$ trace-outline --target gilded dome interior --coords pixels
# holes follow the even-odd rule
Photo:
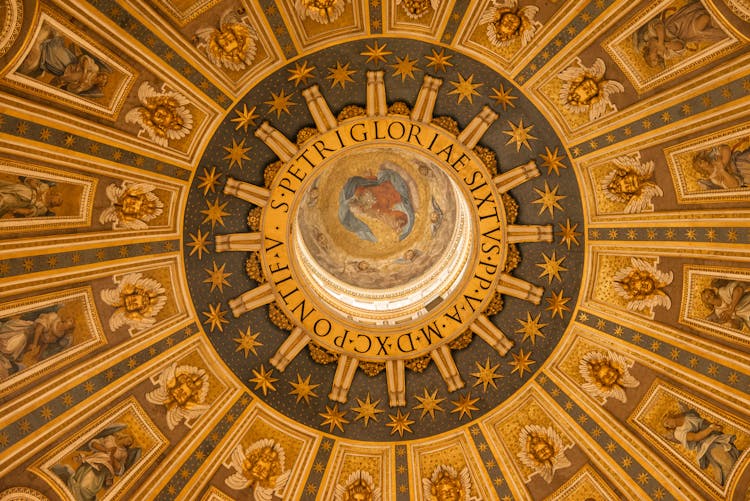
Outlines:
[[[750,7],[745,0],[313,0],[0,0],[0,500],[250,499],[387,500],[749,500],[750,478]]]

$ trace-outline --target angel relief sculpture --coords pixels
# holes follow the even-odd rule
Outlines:
[[[152,278],[145,277],[140,273],[131,273],[113,281],[117,284],[116,288],[105,289],[100,292],[103,302],[116,309],[109,319],[110,330],[115,331],[125,324],[133,331],[141,331],[157,323],[155,317],[162,309],[167,301],[165,289],[158,281]]]
[[[373,478],[367,471],[361,470],[356,470],[349,475],[345,485],[337,484],[334,494],[334,501],[381,501],[381,489],[375,486]]]
[[[204,369],[188,365],[178,365],[174,363],[159,374],[155,381],[159,386],[156,390],[146,393],[146,400],[152,403],[165,406],[167,410],[166,416],[169,429],[173,430],[179,423],[184,421],[186,425],[207,411],[209,407],[205,402],[209,389],[208,375]]]
[[[633,361],[627,359],[621,355],[610,351],[604,353],[597,351],[592,351],[585,354],[579,362],[579,372],[584,381],[581,388],[603,405],[608,399],[613,398],[623,403],[628,402],[625,389],[638,387],[641,383],[630,374],[629,370],[633,365]]]
[[[471,481],[471,477],[467,466],[458,473],[455,468],[449,465],[438,465],[433,471],[430,478],[422,478],[423,488],[423,492],[425,500],[434,501],[480,501],[476,497],[471,495],[472,486]]]
[[[396,5],[400,5],[404,10],[408,17],[414,19],[418,19],[425,15],[430,9],[437,10],[441,0],[396,0]]]
[[[232,489],[237,490],[253,489],[253,500],[258,501],[271,501],[274,495],[281,496],[290,474],[291,470],[285,470],[285,453],[281,445],[273,440],[268,438],[258,440],[246,450],[238,443],[231,455],[231,465],[236,471],[225,480],[226,485]]]
[[[490,42],[497,47],[510,46],[515,40],[519,39],[522,47],[526,47],[542,24],[534,19],[540,10],[537,6],[531,5],[519,7],[517,0],[494,0],[482,15],[479,22],[486,25],[486,34]]]
[[[679,412],[672,412],[663,416],[661,423],[664,430],[662,436],[669,441],[680,445],[689,453],[694,455],[694,460],[701,469],[710,471],[715,482],[722,486],[726,483],[741,452],[735,445],[735,435],[724,433],[722,425],[704,419],[697,410],[688,407],[683,402],[679,402]]]
[[[519,434],[519,440],[521,447],[518,457],[522,463],[533,471],[532,475],[539,474],[546,482],[550,483],[556,470],[572,465],[565,455],[565,448],[559,434],[551,427],[543,427],[538,424],[525,425]]]
[[[145,183],[136,183],[124,180],[121,185],[111,184],[106,189],[107,196],[110,201],[110,207],[104,210],[100,216],[100,220],[102,224],[112,223],[112,228],[116,230],[124,229],[135,230],[148,229],[148,222],[163,214],[163,204],[154,193],[155,186]]]
[[[313,21],[323,24],[331,23],[340,17],[344,10],[347,0],[295,0],[294,5],[297,12],[302,20],[309,16]]]
[[[197,48],[205,53],[211,63],[218,67],[223,67],[232,71],[241,71],[250,67],[255,57],[257,50],[257,36],[254,30],[247,22],[243,15],[245,13],[244,9],[226,11],[221,17],[218,28],[210,27],[200,29],[196,31],[193,40]]]
[[[563,81],[560,93],[560,102],[564,109],[572,113],[580,114],[587,113],[590,121],[596,120],[608,113],[617,109],[611,100],[611,95],[617,93],[624,92],[624,85],[614,80],[604,79],[606,68],[602,59],[598,58],[591,67],[584,67],[580,59],[576,57],[574,66],[570,66],[559,74],[558,78]]]
[[[655,264],[633,257],[631,261],[631,265],[620,269],[613,278],[613,284],[616,294],[627,302],[627,309],[634,311],[652,311],[654,307],[661,306],[668,310],[671,306],[671,300],[662,289],[673,281],[673,272],[663,272],[657,269]]]
[[[125,116],[125,122],[137,124],[141,127],[139,134],[145,133],[151,141],[163,147],[167,147],[170,141],[182,139],[190,133],[193,127],[193,119],[188,100],[181,94],[167,88],[166,84],[162,85],[160,92],[153,88],[149,82],[144,82],[139,86],[138,97],[141,105],[130,110]]]
[[[652,198],[656,196],[663,196],[663,190],[653,182],[654,161],[649,161],[642,163],[639,155],[635,156],[622,156],[613,160],[615,166],[601,181],[601,187],[605,196],[610,200],[617,203],[625,204],[624,212],[630,214],[643,212],[647,210],[653,210]]]

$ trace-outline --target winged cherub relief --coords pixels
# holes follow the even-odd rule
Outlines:
[[[627,309],[635,311],[651,310],[657,306],[661,306],[668,310],[671,306],[671,300],[662,289],[673,281],[673,273],[659,271],[655,264],[633,257],[631,261],[631,265],[620,269],[613,278],[613,284],[616,294],[627,301]]]
[[[100,294],[103,301],[116,309],[110,317],[109,322],[110,329],[114,331],[125,325],[134,331],[141,331],[154,325],[156,321],[155,317],[162,310],[167,300],[164,288],[156,279],[145,277],[140,273],[130,273],[115,281],[118,287],[102,290]]]
[[[258,501],[271,501],[274,495],[281,495],[290,475],[291,470],[285,470],[285,452],[281,445],[272,439],[265,438],[255,442],[246,451],[240,443],[235,448],[231,455],[231,465],[236,471],[224,481],[227,486],[235,490],[243,490],[253,487],[253,500]]]
[[[209,389],[208,375],[204,369],[188,365],[179,365],[173,363],[158,375],[156,381],[159,387],[145,395],[147,401],[159,405],[164,405],[167,410],[166,418],[168,427],[172,430],[181,422],[189,423],[203,414],[209,407],[205,402]]]
[[[590,351],[583,356],[579,363],[579,371],[585,382],[581,386],[586,392],[602,404],[606,403],[607,399],[613,398],[623,403],[628,402],[625,389],[639,386],[640,382],[630,374],[629,370],[633,365],[633,361],[627,359],[619,354],[609,351],[603,353],[598,351]]]
[[[149,82],[144,82],[139,86],[138,97],[141,105],[130,110],[125,117],[125,122],[137,124],[142,128],[139,133],[145,133],[151,141],[163,147],[167,147],[170,141],[182,139],[190,133],[193,127],[193,119],[188,100],[181,94],[167,88],[166,84],[162,85],[161,92],[154,89]]]
[[[197,48],[205,53],[211,63],[218,67],[224,67],[229,70],[236,71],[242,71],[251,66],[257,51],[257,35],[254,30],[241,15],[243,10],[238,11],[229,10],[222,15],[218,28],[212,27],[201,28],[196,31],[193,40]]]
[[[518,7],[518,0],[494,0],[482,15],[479,22],[486,25],[486,35],[493,46],[500,47],[511,45],[516,39],[520,39],[521,47],[526,47],[542,24],[534,19],[540,9],[533,5]]]
[[[110,201],[110,206],[101,213],[100,220],[101,224],[112,223],[112,229],[144,230],[148,228],[148,222],[163,214],[163,204],[154,193],[155,186],[147,183],[136,183],[124,180],[121,185],[111,184],[106,189],[107,196]]]
[[[622,84],[614,80],[608,80],[604,78],[606,69],[604,61],[598,57],[591,67],[584,67],[580,58],[575,58],[575,64],[562,71],[557,77],[564,82],[560,91],[560,101],[563,108],[572,113],[587,113],[590,121],[597,120],[609,112],[617,109],[611,100],[611,95],[625,90]]]
[[[663,196],[663,190],[653,182],[654,161],[649,161],[642,163],[639,156],[623,156],[613,159],[615,166],[601,181],[601,187],[605,196],[611,201],[625,204],[624,212],[629,214],[642,212],[653,209],[652,198],[656,196]]]

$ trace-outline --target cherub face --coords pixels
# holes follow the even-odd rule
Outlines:
[[[163,130],[180,127],[176,116],[170,108],[160,105],[153,110],[151,118],[153,123],[159,128]]]
[[[604,363],[592,368],[592,376],[604,386],[609,387],[615,385],[620,377],[620,373],[613,367],[609,364]]]
[[[599,94],[599,89],[597,83],[592,79],[586,76],[582,81],[571,88],[568,98],[568,102],[579,104],[589,104],[591,100]]]
[[[131,216],[136,216],[140,215],[141,210],[143,203],[143,198],[140,196],[130,195],[132,194],[126,194],[121,201],[122,211],[124,215]]]
[[[445,476],[444,478],[440,480],[436,486],[436,496],[438,501],[460,501],[461,492],[457,485],[458,481]]]
[[[276,454],[271,448],[265,448],[252,460],[246,458],[244,467],[247,472],[249,477],[260,482],[265,482],[270,479],[274,466],[278,461]]]
[[[502,14],[500,18],[494,23],[496,29],[498,33],[506,38],[509,38],[517,33],[521,25],[521,18],[516,14],[512,12],[507,12]]]
[[[637,173],[619,170],[608,186],[609,191],[618,194],[623,194],[632,195],[637,194],[640,190],[640,179]]]
[[[631,277],[631,279],[629,283],[629,287],[633,295],[638,295],[647,296],[651,294],[656,288],[653,278],[647,275],[636,274]]]
[[[135,293],[128,294],[124,296],[124,305],[127,312],[141,312],[147,308],[149,302],[148,297],[143,294],[139,292],[133,292]]]
[[[530,455],[534,457],[539,463],[543,463],[547,462],[555,455],[555,451],[551,444],[548,443],[544,438],[538,438],[532,441],[529,447],[529,451]]]
[[[194,391],[189,376],[184,374],[177,377],[177,385],[169,389],[169,393],[173,400],[175,400],[180,405],[185,405],[190,401]]]
[[[231,54],[239,50],[239,42],[236,36],[231,30],[227,29],[219,32],[218,36],[216,38],[216,42],[222,49],[226,54]]]

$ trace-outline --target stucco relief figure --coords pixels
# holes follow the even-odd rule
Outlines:
[[[695,454],[695,461],[701,469],[710,469],[713,480],[720,485],[724,485],[741,453],[735,445],[735,435],[724,433],[721,425],[704,419],[695,409],[686,408],[680,403],[681,411],[676,413],[670,413],[663,417],[662,424],[665,430],[664,437],[679,444],[689,451]]]
[[[400,5],[403,9],[407,16],[413,19],[418,19],[424,16],[431,9],[436,11],[439,6],[441,0],[396,0],[396,5]]]
[[[58,190],[54,183],[28,177],[19,176],[17,182],[11,182],[0,179],[0,218],[26,218],[50,216],[54,216],[53,208],[63,205],[63,196]]]
[[[635,311],[652,310],[655,306],[660,306],[666,309],[671,309],[671,300],[662,289],[673,281],[673,272],[663,272],[657,269],[656,265],[637,258],[631,258],[631,265],[619,270],[613,278],[613,284],[616,294],[627,301],[627,309]]]
[[[519,440],[521,447],[518,457],[523,464],[533,470],[533,474],[539,474],[547,483],[551,482],[556,470],[572,465],[565,455],[565,449],[561,437],[553,428],[533,424],[524,426],[519,435]]]
[[[603,60],[598,57],[591,67],[585,67],[579,58],[575,58],[575,65],[564,70],[557,76],[563,82],[560,92],[560,102],[564,109],[572,113],[587,114],[590,121],[594,121],[611,111],[616,111],[616,107],[611,100],[611,95],[617,93],[624,92],[624,85],[614,80],[608,80],[604,78],[606,67]]]
[[[340,192],[338,216],[342,225],[361,239],[376,242],[396,242],[408,236],[414,224],[414,210],[406,181],[395,171],[384,167],[379,169],[377,175],[370,177],[354,176],[348,180]]]
[[[103,97],[103,91],[109,80],[111,69],[99,59],[48,25],[44,25],[33,47],[19,69],[19,73],[29,76],[74,94],[91,98]]]
[[[150,327],[156,323],[155,317],[162,309],[166,303],[167,299],[165,295],[166,291],[158,281],[152,278],[145,277],[140,273],[130,273],[115,281],[118,287],[101,290],[101,297],[104,302],[116,309],[109,319],[110,330],[114,331],[125,325],[134,331],[140,331]]]
[[[349,475],[346,481],[345,485],[337,484],[334,493],[334,501],[381,501],[381,489],[376,487],[373,479],[369,472],[362,470],[356,470]]]
[[[27,319],[28,315],[21,315],[4,320],[0,320],[0,379],[3,379],[53,355],[62,351],[73,344],[72,336],[75,329],[75,321],[72,317],[61,315],[56,311],[46,311],[41,313],[37,313],[35,318]]]
[[[722,144],[700,151],[693,156],[693,167],[701,178],[697,181],[705,190],[736,189],[750,186],[750,139],[746,139],[734,145]]]
[[[625,204],[624,213],[639,213],[653,209],[652,198],[663,195],[663,190],[653,182],[654,161],[649,161],[642,163],[640,157],[622,156],[612,160],[616,167],[601,179],[601,187],[605,196],[611,201]]]
[[[424,499],[430,501],[480,501],[476,497],[471,495],[472,486],[470,473],[467,466],[458,473],[455,468],[449,465],[438,465],[433,471],[430,478],[422,478]]]
[[[519,39],[522,47],[526,47],[542,24],[534,19],[540,9],[533,5],[518,7],[518,0],[494,0],[482,15],[479,21],[480,24],[486,24],[486,34],[490,42],[497,47],[510,46],[515,40]]]
[[[111,223],[113,229],[143,230],[148,228],[148,222],[163,214],[163,203],[153,192],[156,186],[146,183],[136,183],[124,180],[121,185],[111,184],[107,187],[106,193],[111,205],[100,214],[100,222],[104,224]]]
[[[224,67],[229,70],[236,71],[245,70],[251,66],[257,51],[257,36],[254,29],[243,19],[244,9],[238,10],[229,10],[222,15],[218,28],[203,28],[196,31],[193,41],[198,49],[204,52],[213,65],[219,67]]]
[[[173,430],[178,424],[184,421],[186,425],[206,412],[209,407],[205,402],[209,389],[208,373],[203,369],[188,365],[178,365],[174,363],[159,374],[157,381],[159,386],[156,390],[146,393],[145,397],[149,402],[166,407],[167,426]]]
[[[253,500],[258,501],[271,501],[274,495],[280,496],[288,480],[291,470],[285,470],[285,452],[280,444],[271,439],[262,439],[255,442],[246,451],[239,443],[231,453],[231,465],[236,471],[224,481],[230,489],[239,490],[253,489]]]
[[[639,386],[640,382],[630,374],[629,370],[634,362],[619,354],[609,351],[604,353],[597,351],[592,351],[585,354],[579,362],[579,372],[585,382],[580,386],[601,404],[605,404],[608,398],[613,398],[623,403],[627,402],[626,388],[633,388]]]
[[[120,477],[137,462],[141,455],[141,448],[136,446],[134,437],[126,424],[116,424],[106,428],[89,441],[85,450],[79,450],[74,459],[78,465],[74,470],[69,464],[56,464],[51,468],[66,484],[75,501],[96,501],[100,494],[106,492],[116,481]]]
[[[683,60],[706,46],[727,38],[726,34],[718,27],[704,6],[699,1],[695,0],[679,8],[670,7],[662,11],[636,32],[635,37],[635,43],[644,60],[649,66],[657,68],[665,68]]]
[[[299,16],[303,20],[307,17],[311,18],[312,20],[321,24],[328,24],[338,19],[343,13],[347,0],[295,0],[294,5]]]
[[[721,279],[713,279],[710,287],[704,288],[701,292],[701,301],[711,310],[711,314],[705,318],[709,321],[724,325],[737,330],[750,330],[750,282]]]
[[[170,141],[178,140],[187,136],[193,128],[193,119],[192,114],[188,107],[189,102],[183,95],[175,91],[167,89],[166,84],[162,86],[161,91],[157,91],[149,82],[144,82],[139,86],[138,97],[141,105],[130,110],[125,116],[126,122],[136,124],[141,127],[140,133],[145,133],[151,141],[163,147],[167,147]]]

